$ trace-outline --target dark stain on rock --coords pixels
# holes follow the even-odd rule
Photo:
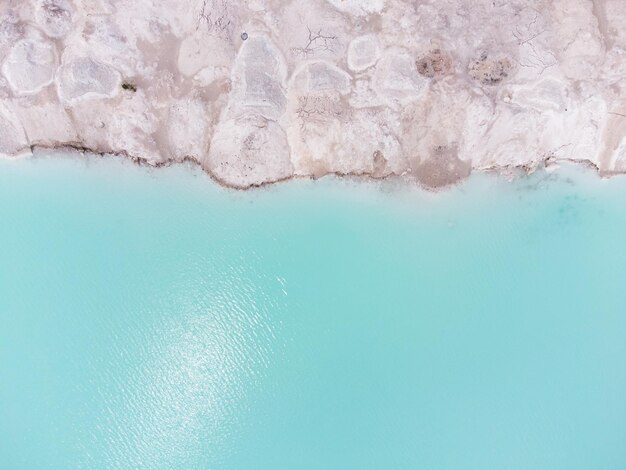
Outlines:
[[[373,154],[373,169],[372,176],[376,178],[381,178],[385,176],[387,168],[387,161],[382,151],[376,150]]]
[[[456,147],[452,146],[438,146],[433,149],[428,159],[418,164],[413,170],[413,175],[420,184],[426,187],[435,189],[455,184],[470,175],[471,171],[471,162],[467,162],[458,158],[458,152]]]
[[[437,48],[432,50],[425,54],[416,61],[416,67],[419,74],[428,78],[438,78],[449,74],[452,70],[452,59],[440,49]]]
[[[127,82],[123,82],[121,86],[123,90],[129,91],[134,93],[137,91],[137,87],[135,84]]]
[[[484,52],[479,58],[470,62],[468,69],[468,73],[470,77],[484,85],[497,85],[507,78],[512,68],[512,61],[507,57],[493,57],[489,56]]]

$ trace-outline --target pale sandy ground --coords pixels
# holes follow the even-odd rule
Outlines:
[[[98,153],[121,153],[154,165],[187,159],[196,161],[217,180],[229,186],[247,187],[299,176],[319,176],[330,173],[373,176],[408,175],[427,187],[450,185],[476,170],[524,168],[529,169],[566,159],[590,163],[606,175],[626,171],[626,0],[184,0],[1,0],[0,5],[0,156],[29,155],[36,147],[78,147]]]

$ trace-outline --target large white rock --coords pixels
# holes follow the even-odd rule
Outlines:
[[[38,92],[48,85],[53,81],[54,73],[56,69],[57,57],[54,45],[44,40],[30,39],[25,39],[19,41],[12,47],[5,60],[2,66],[2,71],[12,89],[18,94],[33,94]]]
[[[29,143],[24,131],[22,127],[17,120],[15,116],[7,106],[0,104],[0,157],[4,157],[19,156],[30,152]]]
[[[419,95],[427,86],[427,81],[421,76],[418,73],[414,58],[410,55],[408,51],[400,50],[386,53],[379,61],[373,73],[372,81],[374,90],[391,106],[397,107],[406,105],[407,103],[416,99]]]
[[[285,179],[293,175],[290,157],[290,152],[285,133],[277,123],[258,116],[246,116],[225,121],[218,126],[212,139],[208,162],[209,168],[219,181],[230,186],[242,188],[261,185],[265,183]]]
[[[65,36],[70,30],[72,26],[72,18],[74,14],[74,8],[69,0],[37,0],[35,3],[35,18],[37,22],[47,35],[54,38],[59,38]]]
[[[58,72],[57,79],[59,96],[62,102],[71,104],[84,99],[90,99],[106,98],[114,96],[118,91],[120,83],[120,76],[118,72],[110,66],[96,61],[88,57],[79,57],[69,61],[61,66]]]
[[[342,95],[348,94],[351,89],[351,76],[341,69],[331,64],[321,61],[314,61],[308,63],[294,73],[293,80],[291,84],[291,88],[311,93],[323,93],[335,91]]]
[[[380,56],[380,47],[379,42],[376,36],[372,34],[360,36],[351,41],[348,48],[347,62],[350,70],[357,72],[363,71],[371,66],[375,65]]]
[[[233,116],[252,113],[262,115],[270,119],[277,119],[284,111],[286,100],[285,93],[287,70],[284,60],[280,51],[269,38],[261,34],[254,34],[245,41],[235,62],[232,74],[233,90],[229,108]]]

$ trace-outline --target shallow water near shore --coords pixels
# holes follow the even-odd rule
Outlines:
[[[432,194],[394,183],[369,183],[346,180],[295,181],[246,192],[222,189],[196,169],[185,166],[151,170],[117,160],[56,157],[0,162],[0,467],[7,468],[436,469],[532,468],[537,469],[625,468],[626,456],[626,177],[603,181],[590,171],[567,167],[551,174],[540,172],[509,183],[495,176],[476,175],[452,190]]]

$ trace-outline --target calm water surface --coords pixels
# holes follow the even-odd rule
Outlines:
[[[626,469],[626,178],[602,181],[590,173],[565,169],[557,174],[539,173],[511,184],[495,177],[476,176],[460,187],[437,195],[399,187],[340,181],[294,182],[258,191],[238,192],[221,189],[196,170],[183,167],[151,171],[117,161],[53,158],[0,162],[0,468],[352,469]]]

